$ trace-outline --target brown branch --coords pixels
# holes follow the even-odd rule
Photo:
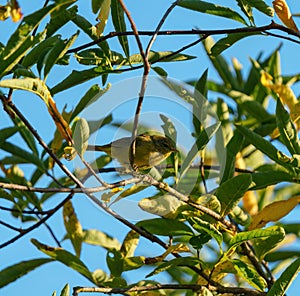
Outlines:
[[[78,296],[79,293],[95,293],[116,294],[120,294],[129,295],[126,293],[134,292],[138,292],[160,290],[190,290],[194,292],[200,292],[204,290],[205,286],[194,284],[158,284],[150,286],[135,286],[127,288],[121,288],[99,287],[73,287],[73,296]],[[227,287],[222,286],[218,287],[210,287],[209,291],[214,291],[220,293],[224,293],[248,296],[259,296],[266,295],[266,292],[261,292],[247,288],[233,287]]]
[[[286,33],[295,37],[300,38],[300,33],[283,26],[272,21],[269,25],[267,25],[256,27],[244,27],[232,29],[220,29],[210,30],[206,29],[202,30],[201,29],[181,30],[166,30],[157,32],[157,36],[188,35],[220,35],[225,34],[248,33],[255,33],[255,32],[259,33],[263,32],[269,34],[267,31],[274,30],[278,30]],[[93,41],[74,48],[67,51],[68,54],[76,52],[85,49],[109,39],[121,36],[134,36],[134,32],[130,31],[124,32],[111,32],[106,35],[99,38]],[[139,36],[152,36],[156,31],[139,31]],[[295,43],[300,44],[300,40],[290,39],[290,41]],[[276,35],[276,37],[287,38],[284,36]]]

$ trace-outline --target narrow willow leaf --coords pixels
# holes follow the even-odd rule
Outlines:
[[[249,20],[251,24],[254,24],[254,20],[253,15],[252,8],[250,4],[246,3],[246,1],[242,0],[236,0],[236,1],[238,5],[241,9],[244,14],[246,15]]]
[[[271,185],[275,185],[280,183],[283,182],[294,182],[295,178],[296,177],[291,174],[283,171],[270,170],[268,171],[260,172],[256,172],[252,174],[252,183],[250,188],[248,189],[255,190],[262,189],[266,188]]]
[[[69,6],[71,1],[63,6],[54,13],[51,14],[51,18],[49,22],[46,27],[47,31],[46,33],[47,39],[51,36],[62,27],[68,23],[68,22],[73,20],[76,16],[78,11],[78,7],[75,5],[70,8],[71,9],[66,10],[66,7]],[[72,2],[76,2],[74,1],[72,1]]]
[[[36,259],[25,261],[20,262],[16,264],[10,266],[0,271],[0,288],[1,288],[16,280],[21,277],[25,275],[36,268],[44,264],[51,262],[53,262],[53,259],[46,258],[42,258],[40,259]]]
[[[68,238],[70,239],[74,249],[77,257],[80,257],[82,242],[83,234],[82,227],[78,219],[71,201],[69,201],[63,205],[63,217],[65,228],[66,229]]]
[[[245,2],[246,3],[250,5],[268,16],[273,17],[274,15],[274,9],[266,4],[265,1],[261,0],[244,0]]]
[[[246,139],[258,149],[271,159],[275,161],[277,163],[289,169],[291,168],[290,165],[291,159],[286,155],[280,151],[275,148],[271,143],[259,135],[249,129],[246,128],[241,125],[236,125],[236,128],[244,135]]]
[[[143,266],[145,265],[145,257],[141,256],[136,256],[132,257],[128,257],[124,258],[123,265],[123,271],[127,271],[131,270],[138,269]]]
[[[110,67],[106,68],[99,67],[95,67],[90,69],[81,71],[73,70],[70,75],[66,77],[66,78],[56,85],[50,90],[53,95],[59,92],[63,91],[72,87],[78,85],[101,75],[113,72]]]
[[[242,147],[243,141],[244,143],[244,138],[241,133],[235,131],[234,134],[226,146],[226,162],[223,175],[222,177],[221,184],[233,177],[235,169],[235,162],[237,153],[239,152]]]
[[[243,261],[242,261],[238,259],[234,259],[230,261],[233,265],[236,271],[237,271],[237,275],[242,277],[249,284],[260,291],[263,292],[267,286],[267,284],[265,280],[260,276],[256,270]]]
[[[102,5],[105,0],[92,0],[92,10],[95,15],[100,9]]]
[[[27,163],[32,163],[38,166],[38,167],[41,171],[45,171],[44,163],[40,159],[37,155],[33,154],[32,154],[21,148],[11,143],[7,142],[0,142],[0,149],[1,149],[12,154],[13,155],[18,157],[22,159]]]
[[[215,56],[211,55],[211,49],[215,43],[215,42],[212,37],[207,37],[203,42],[203,46],[216,70],[223,81],[226,88],[238,89],[239,86],[236,80],[231,71],[231,67],[230,67],[225,59],[222,55]]]
[[[223,241],[223,237],[222,233],[215,228],[212,224],[201,219],[196,217],[194,217],[193,219],[192,217],[193,228],[197,230],[198,232],[202,233],[204,232],[208,234],[217,241],[217,242],[219,246],[221,245]]]
[[[258,229],[249,231],[241,232],[235,235],[229,242],[229,249],[228,251],[249,240],[253,240],[262,238],[266,238],[274,236],[278,239],[279,237],[282,238],[286,235],[282,227],[278,226],[273,226],[263,229]]]
[[[293,281],[297,275],[299,271],[300,267],[300,258],[298,258],[291,264],[285,269],[279,278],[273,285],[269,291],[268,290],[267,296],[284,296],[289,286]]]
[[[71,36],[68,40],[64,40],[60,39],[58,40],[47,54],[47,56],[45,60],[44,75],[44,80],[45,80],[53,66],[58,62],[58,60],[62,58],[75,41],[77,38],[79,34],[79,32],[77,32],[77,33]]]
[[[165,236],[172,236],[189,235],[193,235],[193,231],[191,230],[189,226],[188,226],[182,222],[173,219],[159,218],[155,218],[153,219],[152,219],[141,221],[136,224],[139,227],[143,228],[147,231],[153,234]]]
[[[196,141],[188,153],[182,164],[180,172],[180,178],[181,180],[188,170],[190,166],[201,150],[204,149],[207,144],[218,130],[220,126],[220,122],[217,123],[212,125],[201,131]]]
[[[125,32],[126,30],[126,26],[124,12],[120,3],[118,0],[112,0],[111,3],[111,12],[113,24],[116,32]],[[128,56],[129,58],[129,46],[127,36],[118,36],[118,39],[123,50],[127,58]]]
[[[276,110],[276,120],[281,137],[282,140],[291,154],[292,155],[296,154],[300,154],[300,142],[298,138],[298,133],[296,127],[295,127],[293,122],[291,119],[289,114],[285,109],[280,99],[278,97],[277,101]]]
[[[167,270],[171,268],[171,269],[177,266],[195,266],[199,264],[201,264],[201,262],[198,258],[192,257],[183,257],[181,258],[176,258],[168,261],[161,264],[154,270],[149,274],[145,277],[149,277],[157,274]]]
[[[211,14],[231,19],[242,23],[246,26],[247,24],[243,17],[233,10],[227,7],[221,6],[211,3],[203,1],[193,0],[181,0],[178,4],[179,6],[196,11],[208,14]]]
[[[107,21],[109,17],[111,6],[111,0],[105,0],[107,1],[102,2],[99,13],[98,12],[97,20],[99,20],[99,21],[96,25],[97,35],[100,36],[103,34]]]
[[[216,42],[211,49],[211,53],[213,56],[217,56],[218,55],[227,49],[235,43],[246,37],[249,37],[255,35],[260,35],[260,33],[255,33],[257,32],[251,33],[247,32],[249,33],[241,33],[231,34],[227,35],[227,37],[221,39]]]
[[[62,290],[60,294],[60,296],[70,296],[70,288],[69,284],[66,284]]]
[[[222,205],[222,215],[227,215],[237,204],[246,192],[251,184],[252,180],[252,179],[250,174],[242,174],[228,180],[220,185],[217,189],[215,193]]]
[[[96,84],[90,87],[90,88],[84,95],[74,109],[70,118],[70,122],[82,111],[88,106],[92,104],[97,101],[100,97],[108,91],[110,87],[110,84],[108,84],[106,88],[102,89],[100,88],[98,84]]]
[[[91,272],[88,269],[85,265],[79,258],[67,251],[61,248],[57,248],[46,245],[41,243],[34,239],[31,239],[31,242],[41,251],[50,257],[54,259],[59,262],[60,262],[76,271],[85,277],[93,283],[95,283],[94,279]]]
[[[300,258],[300,251],[296,250],[292,251],[275,251],[267,254],[264,258],[266,261],[270,262],[281,261],[290,259],[295,258]]]
[[[5,141],[16,133],[19,129],[17,126],[13,126],[15,127],[10,127],[1,129],[0,132],[0,143]]]

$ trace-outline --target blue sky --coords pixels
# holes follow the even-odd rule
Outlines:
[[[32,296],[51,295],[54,290],[60,291],[67,282],[72,286],[90,286],[90,283],[81,276],[57,262],[44,265],[1,290],[0,295],[11,296],[21,293]],[[299,45],[287,42],[271,37],[260,36],[247,38],[228,49],[223,55],[229,60],[234,56],[240,61],[246,72],[250,65],[249,57],[256,58],[260,52],[264,52],[265,57],[273,51],[280,43],[284,42],[281,52],[282,70],[283,74],[293,74],[298,73],[300,68]],[[102,212],[82,195],[77,195],[73,201],[79,218],[84,228],[93,228],[100,229],[122,240],[129,229],[112,219],[107,214]],[[162,29],[191,29],[197,27],[203,29],[233,28],[240,27],[239,23],[186,10],[178,7],[171,14],[165,23]],[[42,242],[54,245],[49,234],[44,227],[40,227],[16,242],[0,251],[0,269],[23,260],[44,257],[30,242],[30,238],[37,238]],[[14,102],[30,120],[31,124],[36,127],[41,135],[47,141],[53,136],[49,131],[49,126],[53,131],[54,127],[43,103],[39,98],[23,92],[19,92],[14,95]],[[183,81],[193,80],[199,78],[206,68],[209,68],[209,78],[217,80],[218,78],[200,44],[185,53],[198,56],[197,59],[179,63],[163,65],[171,77]],[[139,1],[127,0],[125,2],[139,30],[150,30],[154,29],[164,12],[170,5],[172,1]],[[57,95],[55,99],[60,111],[67,102],[68,108],[73,108],[75,103],[93,83],[99,83],[99,79],[94,80]],[[159,37],[152,48],[157,51],[176,50],[191,41],[196,40],[198,36],[172,36],[168,37]],[[95,247],[85,245],[83,250],[82,259],[91,270],[102,268],[106,270],[105,263],[105,252]],[[60,239],[65,233],[61,211],[48,221]],[[46,81],[52,87],[72,70],[68,67],[58,67]],[[18,25],[8,20],[4,22],[0,22],[1,42],[5,43],[10,35]],[[90,23],[95,23],[95,16],[91,11],[90,1],[78,0],[79,12],[89,19]],[[38,5],[43,5],[38,1],[29,1],[19,0],[23,13],[27,15],[36,9]],[[123,75],[110,75],[109,82],[115,84],[125,79],[141,75],[141,70]],[[137,251],[149,248],[149,256],[152,256],[152,252],[162,253],[161,249],[147,242],[143,242]],[[269,24],[271,19],[264,15],[256,13],[257,25]],[[67,25],[65,29],[61,32],[64,38],[76,32],[75,26]],[[1,109],[0,114],[0,128],[6,127],[9,121],[6,115]],[[1,229],[1,242],[6,240],[14,234],[10,231]],[[80,45],[89,41],[82,32],[74,46]],[[116,39],[109,41],[112,49],[122,51]],[[134,38],[130,38],[131,53],[136,53],[137,49]],[[300,10],[295,2],[289,1],[291,10],[296,13]],[[62,196],[56,196],[48,206],[50,207],[62,200]],[[295,295],[297,288],[296,281],[289,290],[289,295]],[[112,24],[108,24],[105,33],[113,31]],[[1,212],[1,220],[9,219],[8,215]],[[69,242],[63,242],[64,248],[71,249]],[[235,1],[227,1],[226,5],[236,6]],[[296,213],[288,218],[295,222]],[[105,134],[102,139],[109,140],[109,134]],[[127,278],[138,276],[129,272]],[[143,38],[143,45],[147,44],[147,38]],[[76,69],[81,69],[75,62]],[[266,2],[271,5],[271,0]],[[163,281],[168,279],[162,277]],[[215,99],[215,95],[210,96]],[[101,111],[98,116],[102,116]]]

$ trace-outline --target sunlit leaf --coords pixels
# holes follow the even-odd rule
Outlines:
[[[105,233],[95,229],[91,229],[87,230],[84,230],[83,233],[83,241],[88,244],[100,246],[106,249],[110,249],[113,248],[118,249],[122,246],[121,245],[117,239],[112,237]]]
[[[272,2],[274,9],[277,15],[283,23],[285,25],[289,28],[297,32],[298,32],[298,29],[294,21],[288,5],[285,0],[276,0]]]

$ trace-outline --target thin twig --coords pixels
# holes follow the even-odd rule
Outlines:
[[[244,27],[232,29],[220,29],[210,30],[206,29],[202,30],[198,29],[184,30],[166,30],[157,32],[158,36],[186,35],[220,35],[224,34],[247,33],[255,33],[255,32],[259,33],[264,32],[270,34],[270,33],[266,31],[274,30],[278,30],[286,33],[293,36],[300,38],[300,33],[297,32],[286,27],[276,23],[273,21],[268,25],[256,27]],[[91,42],[86,43],[80,46],[74,48],[67,51],[68,54],[76,52],[85,49],[109,39],[121,36],[135,36],[134,32],[130,31],[124,32],[111,32],[106,35],[99,38]],[[156,31],[139,31],[139,36],[152,36]],[[300,44],[300,40],[290,39],[290,41],[295,43]],[[287,39],[285,36],[276,35],[276,37]]]

